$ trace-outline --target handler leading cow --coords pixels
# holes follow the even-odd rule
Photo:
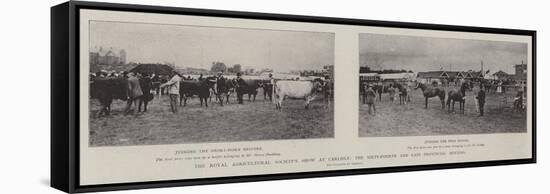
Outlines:
[[[323,80],[319,79],[315,79],[317,80],[309,81],[285,80],[281,80],[275,81],[274,87],[275,95],[274,95],[276,103],[276,108],[280,110],[282,107],[282,103],[285,98],[302,99],[305,101],[305,108],[308,109],[311,101],[315,99],[319,95],[323,95]]]

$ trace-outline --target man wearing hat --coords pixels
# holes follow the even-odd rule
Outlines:
[[[264,82],[262,86],[264,95],[264,100],[266,96],[268,97],[270,101],[273,101],[273,89],[274,81],[275,81],[273,77],[272,73],[269,73],[268,76],[268,82]]]
[[[333,96],[333,92],[334,84],[332,80],[331,80],[329,75],[325,75],[324,79],[323,88],[324,97],[328,105],[329,103],[330,105],[330,101]]]
[[[170,100],[170,104],[171,110],[173,113],[177,113],[178,111],[178,101],[180,84],[181,78],[178,74],[177,72],[173,71],[171,73],[172,78],[168,81],[160,86],[160,88],[162,88],[167,87]]]
[[[227,92],[226,82],[226,78],[223,76],[223,72],[218,72],[215,88],[216,94],[217,99],[220,101],[220,105],[223,106],[223,97]]]
[[[245,92],[246,88],[247,85],[245,81],[241,76],[242,75],[239,71],[239,73],[237,73],[236,83],[237,82],[236,86],[236,90],[238,101],[239,104],[243,104],[243,96],[246,91]]]
[[[128,78],[127,81],[128,85],[127,89],[128,88],[127,92],[128,96],[127,104],[125,110],[125,115],[129,114],[129,113],[134,111],[132,110],[131,109],[131,105],[136,101],[138,105],[141,98],[140,98],[143,94],[142,90],[141,89],[139,79],[136,77],[134,72],[128,72],[127,74]]]
[[[484,116],[484,112],[485,96],[485,92],[483,87],[480,87],[480,90],[478,92],[476,97],[475,98],[477,99],[479,112],[480,113],[479,115],[480,117]]]
[[[365,89],[363,93],[363,104],[367,104],[369,107],[368,113],[371,114],[371,109],[374,109],[374,114],[376,114],[376,110],[374,100],[375,102],[376,94],[374,90],[373,90],[371,85],[370,84],[366,84],[365,86],[364,84]]]

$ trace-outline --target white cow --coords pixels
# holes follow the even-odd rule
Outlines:
[[[284,80],[275,81],[274,88],[274,95],[276,103],[276,109],[282,109],[282,103],[285,98],[305,99],[305,108],[308,109],[310,102],[316,98],[316,96],[322,92],[322,80],[308,81]]]

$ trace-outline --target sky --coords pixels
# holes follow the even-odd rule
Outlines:
[[[494,73],[500,70],[511,74],[515,73],[513,65],[527,62],[527,43],[522,43],[480,40],[473,40],[442,38],[420,37],[394,35],[366,34],[359,35],[360,66],[368,66],[374,69],[400,69],[411,70],[415,72],[430,71],[448,70],[457,71],[466,71],[470,70],[479,71],[483,60],[484,71],[490,70],[490,74]]]
[[[208,27],[153,24],[92,21],[90,25],[90,48],[96,47],[125,49],[127,53],[127,61],[139,63],[175,63],[178,68],[192,67],[210,69],[213,61],[223,62],[229,67],[235,64],[240,64],[244,67],[248,67],[256,69],[270,68],[278,72],[287,72],[293,70],[308,70],[321,69],[325,65],[334,65],[334,33],[328,33],[266,30],[256,29],[222,28]]]

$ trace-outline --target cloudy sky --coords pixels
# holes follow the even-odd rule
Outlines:
[[[443,38],[436,38],[390,35],[368,34],[360,34],[360,64],[363,66],[368,66],[374,69],[403,69],[417,71],[436,71],[441,69],[457,71],[480,70],[481,61],[483,61],[485,71],[490,70],[491,74],[501,70],[514,74],[514,64],[519,64],[523,61],[526,62],[527,58],[527,44],[522,43],[476,40],[467,40]]]
[[[314,69],[320,69],[325,65],[334,65],[334,34],[330,33],[301,32],[226,28],[199,27],[191,26],[127,23],[94,21],[90,23],[90,44],[91,48],[96,46],[106,48],[113,47],[127,50],[127,62],[154,63],[173,62],[179,67],[210,68],[213,61],[223,62],[227,65],[240,64],[244,67],[251,67],[256,69],[269,68],[282,72],[293,70]]]

